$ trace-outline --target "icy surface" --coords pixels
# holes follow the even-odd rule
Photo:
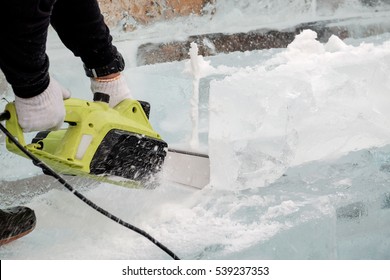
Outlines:
[[[157,189],[129,189],[103,184],[87,187],[82,183],[74,185],[98,205],[146,231],[184,259],[390,259],[390,38],[388,34],[362,40],[348,40],[344,42],[333,36],[325,45],[317,42],[315,32],[305,29],[287,48],[227,54],[187,61],[140,67],[130,67],[124,72],[135,98],[149,101],[152,106],[151,123],[171,145],[190,148],[194,131],[198,131],[196,148],[209,153],[211,161],[211,184],[201,191],[182,187],[163,182]],[[170,258],[146,239],[116,224],[89,208],[61,186],[48,191],[24,188],[26,195],[2,193],[2,203],[9,205],[26,204],[34,209],[38,219],[37,228],[29,235],[0,249],[0,259],[166,259]],[[90,99],[89,82],[84,78],[81,63],[59,44],[57,38],[51,33],[49,48],[52,74],[72,91],[74,97]],[[0,180],[15,181],[24,178],[32,178],[41,172],[29,162],[6,152],[1,140]],[[128,60],[132,59],[137,41],[121,40],[116,43]],[[237,13],[252,10],[243,8],[226,14],[226,21]],[[199,98],[193,103],[193,89],[199,89]],[[195,130],[192,117],[198,114]],[[194,104],[200,108],[194,115]],[[299,8],[307,17],[306,9]],[[256,26],[246,18],[251,27]]]

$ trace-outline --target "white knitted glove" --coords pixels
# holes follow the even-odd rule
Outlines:
[[[56,130],[60,128],[63,123],[66,113],[63,100],[70,97],[70,92],[60,86],[58,82],[51,77],[48,88],[40,94],[31,98],[22,98],[15,96],[15,106],[19,124],[24,132],[47,130]]]
[[[98,79],[91,78],[91,91],[94,93],[99,92],[107,94],[110,96],[109,105],[112,108],[118,104],[125,99],[131,99],[132,97],[126,81],[123,75],[120,75],[114,78],[105,80],[97,78]]]

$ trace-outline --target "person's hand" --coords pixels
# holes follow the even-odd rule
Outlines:
[[[60,128],[63,123],[66,113],[63,100],[70,97],[70,92],[63,88],[61,86],[57,81],[51,78],[48,88],[40,94],[31,98],[22,98],[15,96],[15,106],[19,124],[23,131],[26,132],[48,130],[56,130]]]
[[[125,99],[131,99],[132,97],[126,81],[123,75],[117,73],[110,76],[103,77],[97,78],[91,78],[91,91],[94,93],[99,92],[107,94],[110,96],[109,105],[112,108],[118,104]]]

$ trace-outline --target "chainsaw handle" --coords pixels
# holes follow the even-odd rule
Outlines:
[[[18,122],[16,110],[14,102],[11,102],[6,104],[5,110],[1,115],[1,121],[6,120],[6,127],[9,132],[15,137],[17,138],[20,143],[24,146],[26,145],[25,142],[23,131]],[[15,145],[14,145],[12,141],[7,140],[6,143],[7,149],[11,150],[9,149],[15,148],[15,150],[17,150]]]

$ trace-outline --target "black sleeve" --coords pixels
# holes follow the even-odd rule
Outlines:
[[[96,68],[103,67],[111,63],[117,57],[117,49],[112,44],[112,38],[110,34],[109,29],[105,23],[98,4],[97,0],[57,0],[54,6],[51,18],[51,24],[57,32],[63,43],[77,56],[81,58],[85,65],[89,68]]]
[[[55,0],[13,0],[11,1],[2,1],[0,12],[1,39],[0,48],[0,67],[17,96],[26,98],[37,95],[45,90],[49,83],[49,76],[48,72],[49,66],[49,60],[46,54],[46,49],[47,31],[50,21],[51,8]]]
[[[96,0],[10,0],[1,2],[0,13],[0,34],[1,38],[0,49],[0,67],[17,96],[24,98],[36,96],[45,90],[49,83],[49,60],[46,54],[46,46],[48,27],[51,22],[64,44],[77,56],[81,58],[87,68],[100,68],[111,64],[118,56],[117,49],[112,44],[112,38]]]

